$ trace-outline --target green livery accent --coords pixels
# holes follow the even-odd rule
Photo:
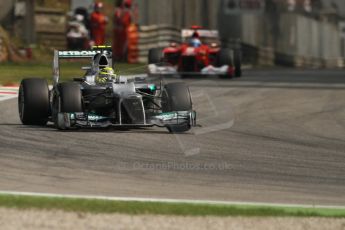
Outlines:
[[[149,85],[149,89],[152,91],[156,90],[156,86],[154,84],[150,84],[152,85]]]

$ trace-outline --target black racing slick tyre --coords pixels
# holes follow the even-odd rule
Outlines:
[[[192,109],[192,104],[190,92],[188,87],[185,83],[179,82],[175,83],[170,83],[166,85],[165,86],[163,90],[162,99],[162,111],[163,113],[167,112],[182,111],[191,111]],[[191,124],[182,124],[180,125],[171,125],[167,126],[169,132],[174,133],[179,133],[188,131],[191,127]]]
[[[47,123],[50,111],[49,94],[49,90],[48,85],[46,80],[37,78],[32,78],[28,79],[23,79],[20,84],[18,98],[18,107],[20,119],[23,125],[46,125]]]
[[[242,54],[240,49],[235,49],[234,52],[234,61],[235,73],[235,77],[241,77],[242,75]]]
[[[161,48],[153,48],[149,50],[148,57],[148,63],[151,64],[158,64],[162,62],[163,56],[163,52]]]
[[[217,57],[217,66],[221,67],[222,66],[226,65],[229,66],[233,66],[232,56],[231,54],[231,50],[226,48],[219,50]],[[234,76],[228,75],[220,75],[221,78],[231,78]]]
[[[83,111],[82,106],[82,96],[81,89],[79,84],[74,82],[63,82],[65,83],[61,83],[58,85],[59,97],[59,103],[60,103],[59,107],[59,112],[68,113],[81,112]]]
[[[61,130],[68,129],[69,127],[63,122],[59,119],[60,113],[69,113],[82,112],[82,96],[81,89],[79,84],[75,82],[66,82],[62,83],[59,83],[56,88],[54,92],[53,100],[53,104],[52,115],[55,127]]]
[[[224,49],[220,49],[220,52],[219,50],[217,58],[218,66],[228,65],[232,65],[232,63],[231,50],[226,48],[222,48]]]

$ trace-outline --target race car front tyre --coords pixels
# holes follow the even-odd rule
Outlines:
[[[149,50],[148,59],[148,63],[151,64],[158,64],[162,62],[163,54],[163,52],[161,48],[153,48]]]
[[[46,80],[38,78],[32,78],[28,79],[23,79],[20,85],[18,97],[18,107],[20,119],[23,125],[46,125],[47,123],[50,111],[49,94],[49,90],[48,85]]]
[[[60,105],[59,112],[65,113],[82,112],[82,95],[81,91],[80,86],[78,83],[72,82],[63,82],[65,83],[61,83],[58,85],[59,97],[59,101]]]
[[[175,82],[177,83],[169,83],[165,86],[163,90],[161,106],[162,106],[162,112],[187,111],[191,111],[192,109],[192,104],[190,92],[188,87],[185,83],[179,82]],[[186,123],[188,124],[171,125],[167,126],[167,129],[172,133],[179,133],[188,131],[191,127],[191,123]]]
[[[235,49],[234,52],[234,61],[235,73],[235,77],[241,77],[242,75],[242,70],[241,65],[242,65],[241,61],[242,57],[241,50],[239,49]]]
[[[55,127],[61,130],[67,129],[71,128],[65,124],[65,119],[63,119],[66,113],[82,112],[82,96],[80,86],[77,82],[65,82],[57,84],[57,89],[53,98],[53,104],[52,115]]]

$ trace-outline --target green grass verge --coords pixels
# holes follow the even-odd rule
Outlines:
[[[52,76],[52,63],[49,61],[45,62],[36,62],[14,63],[0,63],[0,85],[12,83],[19,83],[23,78],[32,77],[39,77],[47,79],[51,84]],[[60,69],[61,81],[69,80],[75,77],[81,77],[85,72],[84,70],[80,70],[82,66],[87,66],[90,64],[87,62],[70,62],[62,61],[60,65]],[[146,65],[140,64],[135,64],[119,63],[115,65],[117,71],[121,74],[140,74],[146,72]]]
[[[187,216],[245,216],[250,217],[254,216],[265,217],[284,217],[288,216],[293,217],[330,217],[345,218],[345,209],[317,208],[282,207],[257,206],[247,205],[215,205],[201,204],[179,203],[149,202],[127,201],[115,201],[92,199],[59,198],[30,196],[4,195],[0,195],[0,207],[23,209],[61,210],[65,211],[74,212],[105,213],[119,213],[135,215],[142,214],[178,215]]]

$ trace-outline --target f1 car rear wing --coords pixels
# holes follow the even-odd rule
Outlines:
[[[106,58],[106,63],[103,63],[103,65],[111,66],[113,65],[112,60],[112,50],[110,46],[93,46],[91,50],[66,50],[64,51],[54,50],[53,67],[53,82],[55,86],[58,83],[60,75],[60,69],[59,60],[62,59],[78,59],[89,58],[93,58],[92,63],[92,65],[94,65],[97,58],[97,65],[100,65],[100,62],[101,58],[97,56],[105,56]],[[101,55],[96,55],[99,54]]]
[[[202,30],[197,30],[198,31],[197,32],[201,38],[212,38],[217,39],[219,38],[219,34],[217,30],[206,30],[200,29]],[[181,35],[183,39],[187,38],[192,37],[192,36],[196,31],[196,30],[193,29],[184,29],[181,31]]]
[[[193,29],[184,29],[181,31],[182,41],[185,42],[195,34],[193,33],[197,33],[200,38],[203,42],[211,44],[212,43],[220,43],[219,39],[219,35],[217,30],[210,30],[198,29],[198,30],[191,28]]]

